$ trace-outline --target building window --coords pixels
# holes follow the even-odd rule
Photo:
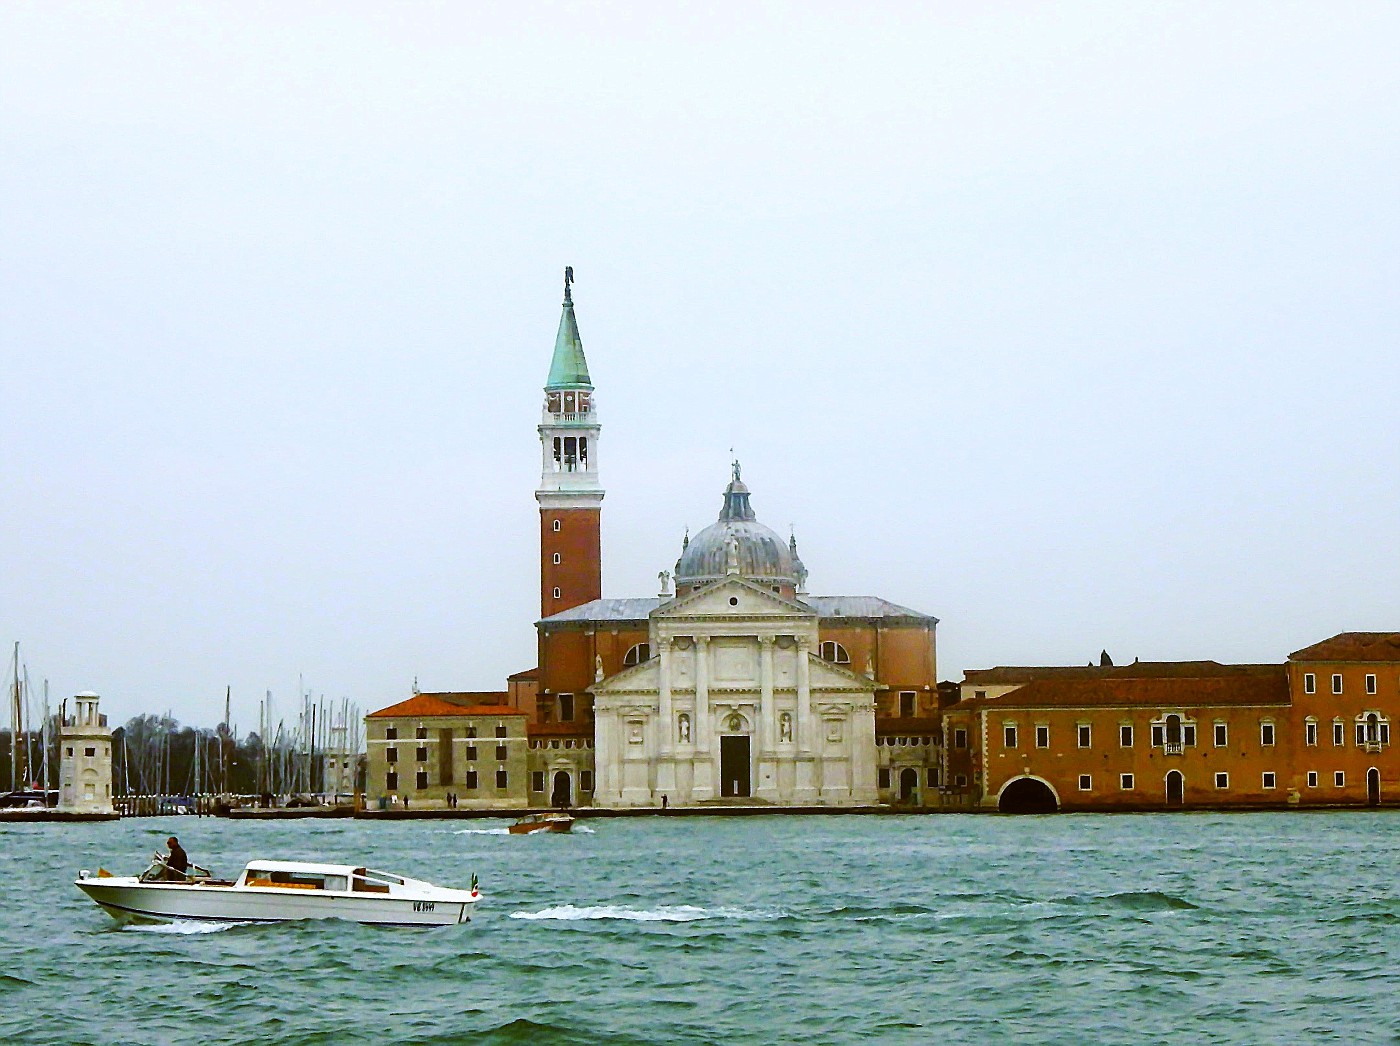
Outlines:
[[[1276,789],[1276,776],[1275,772],[1263,772],[1262,777],[1262,787],[1267,790]]]
[[[1333,724],[1333,745],[1339,747],[1344,745],[1344,724],[1339,720],[1335,720]]]
[[[554,565],[561,565],[561,555],[559,552],[555,552],[552,557],[552,561]]]
[[[938,787],[940,782],[940,772],[938,768],[934,767],[928,767],[926,777],[926,783],[928,787]]]
[[[534,771],[531,775],[531,791],[543,793],[545,787],[545,775],[543,771]]]
[[[1120,747],[1129,748],[1133,747],[1133,727],[1130,725],[1120,725]]]
[[[1195,723],[1185,723],[1180,715],[1173,713],[1165,716],[1159,721],[1151,725],[1153,747],[1162,747],[1167,754],[1183,754],[1185,747],[1193,747],[1196,743]]]
[[[581,792],[586,792],[590,793],[594,791],[593,778],[593,771],[589,770],[580,771],[579,784],[579,788]]]
[[[1228,724],[1221,722],[1217,722],[1213,725],[1214,739],[1214,746],[1220,748],[1227,747],[1228,743]]]
[[[495,758],[497,762],[504,762],[508,757],[507,746],[503,745],[496,745]]]
[[[1345,786],[1345,773],[1342,771],[1336,771],[1334,774],[1334,786],[1340,788]]]
[[[506,770],[498,770],[496,773],[496,788],[499,790],[506,790],[508,787],[508,774]]]
[[[418,746],[416,749],[416,761],[420,763],[426,762],[428,758],[428,750],[426,746]]]
[[[1004,747],[1012,749],[1017,748],[1017,727],[1013,724],[1006,724],[1004,727]]]
[[[575,713],[574,704],[574,694],[570,693],[561,693],[558,695],[559,705],[559,717],[561,722],[569,722],[573,721]],[[498,733],[498,737],[505,735]]]
[[[1260,723],[1260,740],[1261,746],[1269,747],[1275,745],[1275,726],[1273,722],[1267,720]]]
[[[477,772],[475,769],[466,771],[465,776],[464,787],[469,790],[474,790],[478,788],[478,777]]]
[[[428,773],[425,771],[417,771],[415,785],[417,790],[426,790],[428,787]]]
[[[416,727],[415,738],[419,740],[427,739],[427,730],[426,726],[420,724]]]
[[[1077,724],[1077,746],[1080,748],[1087,748],[1091,747],[1092,735],[1091,725],[1087,724]]]
[[[836,664],[850,664],[850,656],[846,649],[839,643],[832,641],[826,641],[819,644],[819,656],[823,659]]]
[[[1049,738],[1050,734],[1048,725],[1037,725],[1035,728],[1035,743],[1037,748],[1048,749],[1050,742]]]
[[[1214,774],[1215,786],[1218,789],[1228,789],[1229,783],[1229,775],[1225,772],[1218,772]]]
[[[883,767],[879,769],[878,778],[878,788],[888,790],[891,788],[891,769]]]
[[[503,724],[499,724],[495,727],[494,736],[498,738],[506,738],[508,735],[508,728]]]
[[[389,771],[386,775],[386,790],[391,792],[398,790],[398,775],[396,771]]]
[[[552,594],[554,599],[558,599],[561,598],[561,589],[557,586],[552,589]]]
[[[1343,676],[1338,673],[1331,676],[1331,688],[1333,694],[1343,694]]]
[[[914,717],[916,713],[916,693],[912,691],[901,691],[899,694],[899,714],[901,717],[908,718]]]
[[[71,758],[74,754],[74,747],[70,746],[66,748],[66,755]]]
[[[85,756],[90,758],[96,756],[96,747],[86,747],[84,752]]]
[[[959,774],[955,776],[955,787],[967,787],[967,776],[963,774]]]
[[[1312,694],[1316,693],[1316,680],[1314,672],[1304,673],[1303,680],[1304,694]]]
[[[1359,747],[1365,747],[1371,750],[1378,750],[1389,743],[1389,728],[1388,721],[1375,712],[1368,712],[1356,722],[1356,742]]]
[[[967,749],[967,729],[959,728],[954,730],[954,742],[953,747],[956,749]]]
[[[1308,746],[1316,746],[1318,743],[1318,726],[1317,722],[1314,718],[1310,717],[1305,721],[1305,744]]]
[[[1307,787],[1314,788],[1318,786],[1318,773],[1315,771],[1309,771],[1307,774]]]
[[[984,690],[977,690],[973,692],[976,699],[985,699],[988,693]]]
[[[1078,782],[1079,791],[1089,791],[1092,787],[1092,780],[1091,775],[1085,774],[1079,775]]]
[[[1134,787],[1134,775],[1130,773],[1120,774],[1120,790],[1132,790]]]
[[[390,747],[386,749],[386,762],[393,764],[397,762],[397,757],[398,755],[396,747]]]
[[[1367,674],[1365,677],[1365,692],[1369,695],[1375,695],[1377,692],[1377,678],[1375,674]]]
[[[396,726],[387,726],[385,732],[385,740],[396,740],[398,737],[398,731]]]
[[[466,750],[465,757],[467,761],[474,761],[478,758],[476,745],[467,745]]]
[[[624,667],[634,666],[650,659],[650,648],[649,643],[638,643],[629,648],[624,656],[623,663]]]
[[[556,518],[552,522],[552,527],[553,531],[557,533],[561,531],[561,520]]]

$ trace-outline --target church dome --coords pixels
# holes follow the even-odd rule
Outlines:
[[[740,478],[739,466],[736,462],[732,479],[724,493],[724,503],[717,522],[705,528],[686,544],[675,572],[678,593],[724,577],[731,572],[731,559],[736,568],[734,572],[747,579],[779,586],[790,594],[798,585],[800,568],[792,549],[773,530],[758,522],[751,506],[749,490]]]

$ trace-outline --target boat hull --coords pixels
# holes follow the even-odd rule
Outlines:
[[[115,919],[167,922],[180,919],[229,922],[278,922],[320,919],[338,919],[371,925],[402,926],[442,926],[468,922],[475,899],[463,891],[439,891],[452,896],[419,898],[373,894],[336,894],[308,890],[192,885],[169,883],[141,883],[126,877],[80,879],[74,884]]]

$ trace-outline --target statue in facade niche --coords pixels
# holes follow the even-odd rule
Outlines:
[[[601,682],[604,678],[604,670],[601,655],[595,655],[595,682]]]
[[[784,712],[780,718],[780,741],[785,742],[792,742],[792,714]]]
[[[680,744],[689,744],[691,739],[691,727],[689,715],[683,714],[679,716],[678,725],[678,732]]]

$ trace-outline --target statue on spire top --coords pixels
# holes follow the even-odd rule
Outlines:
[[[565,303],[571,303],[571,286],[574,281],[574,274],[571,266],[566,266],[564,272],[564,299]]]

